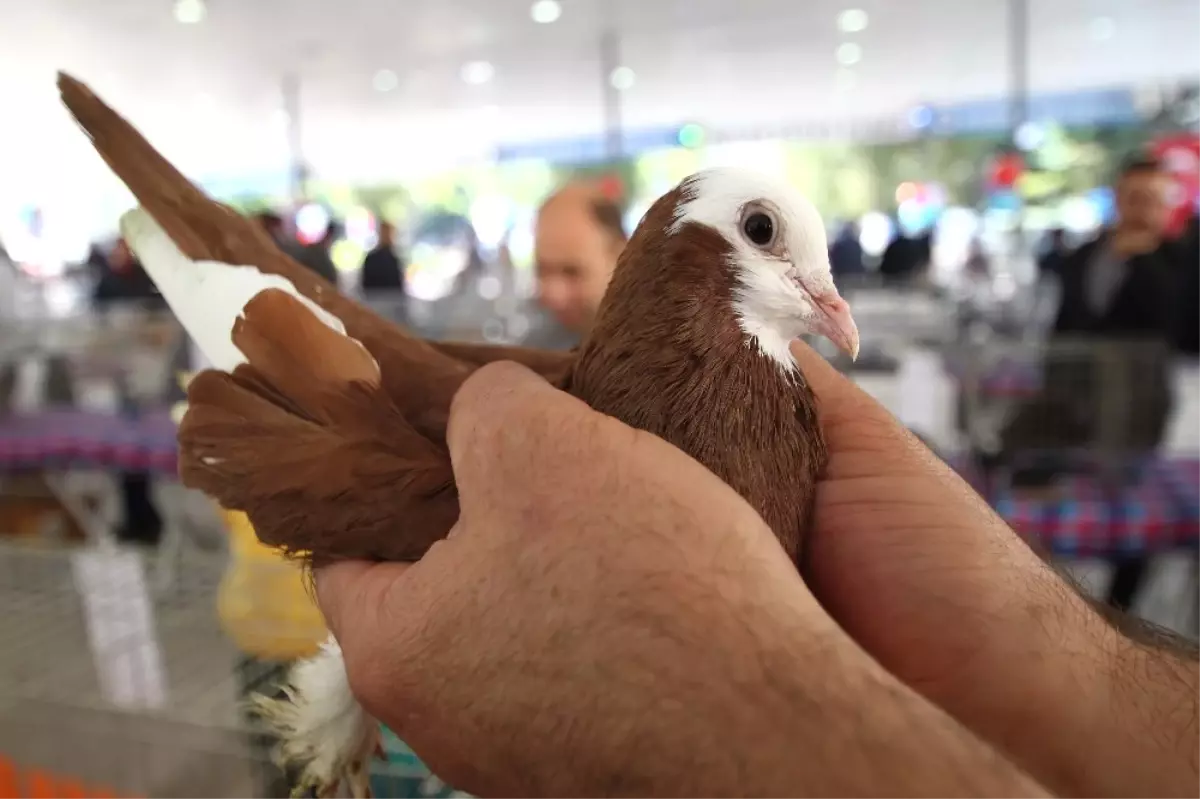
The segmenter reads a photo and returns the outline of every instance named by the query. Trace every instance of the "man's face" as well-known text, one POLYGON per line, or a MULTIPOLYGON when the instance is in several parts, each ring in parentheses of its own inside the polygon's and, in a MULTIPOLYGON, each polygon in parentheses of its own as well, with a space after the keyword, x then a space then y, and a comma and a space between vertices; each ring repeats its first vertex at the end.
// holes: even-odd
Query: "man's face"
POLYGON ((613 272, 622 244, 597 223, 586 203, 563 200, 549 204, 539 216, 535 233, 535 250, 539 300, 565 327, 580 333, 585 332, 594 318, 613 272))
POLYGON ((1166 199, 1168 184, 1166 176, 1160 172, 1146 171, 1127 174, 1120 179, 1116 188, 1116 201, 1118 217, 1121 227, 1133 232, 1159 236, 1164 229, 1168 214, 1166 199))
POLYGON ((385 247, 389 247, 393 245, 394 241, 394 229, 391 224, 385 222, 380 225, 378 233, 378 237, 379 245, 385 247))

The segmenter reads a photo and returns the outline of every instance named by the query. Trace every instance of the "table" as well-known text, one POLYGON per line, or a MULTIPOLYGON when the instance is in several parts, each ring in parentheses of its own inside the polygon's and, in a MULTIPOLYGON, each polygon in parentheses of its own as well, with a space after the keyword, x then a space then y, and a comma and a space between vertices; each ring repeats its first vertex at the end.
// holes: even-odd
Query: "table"
POLYGON ((0 470, 11 471, 26 469, 57 470, 80 468, 98 468, 119 471, 144 471, 173 478, 176 473, 176 427, 167 408, 120 415, 70 409, 52 409, 26 414, 16 414, 0 419, 0 470))
POLYGON ((91 543, 111 544, 119 513, 113 472, 148 472, 158 477, 152 490, 164 525, 159 551, 156 586, 165 592, 173 584, 188 537, 210 548, 194 531, 202 527, 194 522, 203 514, 213 514, 212 501, 178 483, 176 429, 168 408, 155 408, 120 414, 61 408, 53 408, 22 414, 13 414, 0 418, 0 475, 21 471, 41 471, 46 484, 67 513, 82 527, 91 543), (83 498, 92 493, 100 500, 94 507, 83 498))
MULTIPOLYGON (((1032 499, 999 484, 987 485, 959 458, 950 459, 958 469, 1019 534, 1037 542, 1055 554, 1100 557, 1159 552, 1196 547, 1200 537, 1200 458, 1163 458, 1149 462, 1141 483, 1123 486, 1108 497, 1097 480, 1084 475, 1065 478, 1056 498, 1032 499)), ((51 472, 79 468, 150 471, 175 483, 177 451, 175 427, 166 408, 132 416, 119 416, 60 410, 0 420, 0 470, 39 469, 51 472)))
POLYGON ((1140 481, 1106 492, 1097 475, 1079 474, 1062 478, 1049 495, 1034 495, 1014 489, 1003 480, 989 484, 960 462, 959 470, 1019 535, 1038 544, 1056 556, 1118 558, 1197 548, 1200 543, 1200 458, 1163 458, 1145 463, 1140 481))

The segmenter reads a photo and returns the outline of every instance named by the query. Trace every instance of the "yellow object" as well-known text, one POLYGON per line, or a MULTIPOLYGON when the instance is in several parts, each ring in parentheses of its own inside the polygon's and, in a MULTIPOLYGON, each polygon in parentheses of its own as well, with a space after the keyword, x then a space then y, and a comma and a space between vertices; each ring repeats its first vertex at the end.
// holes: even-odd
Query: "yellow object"
POLYGON ((230 536, 230 564, 222 581, 218 598, 218 613, 224 630, 244 653, 262 659, 286 661, 313 655, 328 635, 324 620, 309 591, 300 565, 259 542, 247 517, 243 513, 226 512, 225 517, 230 536))

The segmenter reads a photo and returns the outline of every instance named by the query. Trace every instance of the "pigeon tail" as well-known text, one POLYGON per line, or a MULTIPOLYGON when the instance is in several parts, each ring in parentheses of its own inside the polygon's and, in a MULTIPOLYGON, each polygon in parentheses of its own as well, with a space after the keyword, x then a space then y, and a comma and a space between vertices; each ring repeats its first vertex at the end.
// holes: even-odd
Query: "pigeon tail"
POLYGON ((310 790, 319 797, 347 795, 353 799, 366 799, 372 795, 369 779, 369 762, 381 748, 379 727, 352 695, 340 646, 330 637, 318 654, 291 667, 281 688, 283 696, 254 695, 250 701, 250 709, 280 741, 274 756, 280 766, 299 775, 293 796, 305 796, 310 790))
POLYGON ((298 292, 284 276, 263 274, 255 267, 190 260, 149 214, 139 208, 122 218, 122 232, 182 324, 216 368, 199 374, 188 386, 189 407, 180 424, 180 474, 185 484, 212 495, 226 508, 246 512, 262 542, 320 562, 344 557, 413 560, 451 527, 457 517, 457 501, 447 452, 414 429, 381 386, 380 366, 361 343, 347 335, 340 320, 298 292), (396 519, 415 522, 421 535, 395 535, 396 519), (320 503, 321 513, 303 512, 310 500, 320 503))

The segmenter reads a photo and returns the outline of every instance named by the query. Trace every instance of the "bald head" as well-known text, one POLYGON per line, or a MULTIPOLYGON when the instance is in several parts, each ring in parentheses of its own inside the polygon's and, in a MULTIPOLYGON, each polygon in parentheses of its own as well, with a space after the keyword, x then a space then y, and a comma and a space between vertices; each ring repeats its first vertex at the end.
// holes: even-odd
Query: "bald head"
POLYGON ((539 300, 565 327, 580 333, 586 332, 598 308, 626 240, 620 207, 606 198, 593 186, 579 181, 566 185, 548 198, 539 210, 535 233, 535 242, 539 300))

